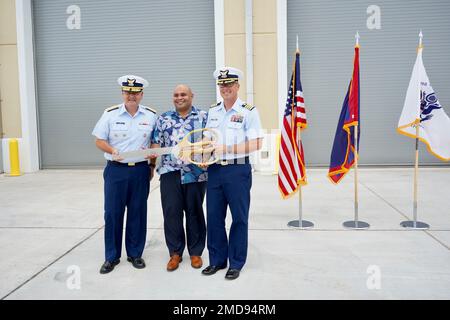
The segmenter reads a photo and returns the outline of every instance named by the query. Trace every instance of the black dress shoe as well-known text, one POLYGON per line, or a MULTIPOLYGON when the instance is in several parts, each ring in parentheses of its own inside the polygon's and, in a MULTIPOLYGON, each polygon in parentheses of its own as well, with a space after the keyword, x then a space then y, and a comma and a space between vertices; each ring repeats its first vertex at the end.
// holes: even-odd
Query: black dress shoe
POLYGON ((129 257, 128 256, 127 261, 132 263, 132 264, 135 268, 140 269, 145 268, 145 263, 143 259, 139 257, 137 258, 133 258, 129 257))
POLYGON ((118 259, 112 262, 110 261, 105 261, 101 267, 100 272, 101 274, 105 274, 111 272, 114 268, 115 266, 119 264, 120 260, 121 259, 118 259))
POLYGON ((238 278, 240 273, 240 270, 236 269, 230 269, 232 268, 228 269, 227 274, 226 272, 225 278, 229 280, 233 280, 238 278))
POLYGON ((211 265, 202 270, 202 274, 205 275, 212 275, 216 273, 218 271, 225 268, 225 265, 224 267, 218 266, 213 266, 211 265))

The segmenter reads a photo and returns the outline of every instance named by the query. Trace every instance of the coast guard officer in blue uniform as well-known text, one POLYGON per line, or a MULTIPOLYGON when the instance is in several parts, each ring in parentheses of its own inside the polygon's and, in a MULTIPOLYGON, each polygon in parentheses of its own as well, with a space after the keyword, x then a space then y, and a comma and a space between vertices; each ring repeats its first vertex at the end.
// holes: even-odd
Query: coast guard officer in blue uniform
POLYGON ((224 278, 232 280, 237 278, 246 261, 248 244, 248 224, 250 201, 250 191, 252 182, 251 167, 248 154, 260 149, 263 136, 259 117, 257 109, 238 98, 239 82, 242 77, 242 72, 238 69, 230 67, 224 67, 215 71, 214 75, 220 90, 223 101, 213 105, 209 110, 206 127, 216 129, 220 134, 215 149, 215 155, 221 157, 220 161, 208 167, 207 202, 207 245, 209 253, 209 266, 204 269, 201 274, 208 275, 215 274, 218 270, 226 268, 229 260, 229 268, 224 278), (228 239, 225 227, 225 221, 228 206, 233 217, 228 239))
POLYGON ((139 104, 143 97, 143 89, 148 86, 148 82, 143 78, 132 75, 126 75, 119 78, 118 82, 122 90, 123 103, 106 109, 94 129, 92 133, 96 138, 96 146, 103 151, 107 162, 103 175, 104 181, 105 210, 104 214, 105 224, 105 261, 100 270, 102 274, 111 272, 120 261, 122 245, 123 224, 125 208, 127 208, 127 214, 125 244, 129 262, 136 268, 140 269, 145 267, 145 263, 141 256, 143 252, 146 238, 147 202, 149 191, 150 180, 154 167, 147 158, 142 157, 130 159, 120 158, 119 153, 149 148, 151 138, 157 118, 154 110, 139 104))

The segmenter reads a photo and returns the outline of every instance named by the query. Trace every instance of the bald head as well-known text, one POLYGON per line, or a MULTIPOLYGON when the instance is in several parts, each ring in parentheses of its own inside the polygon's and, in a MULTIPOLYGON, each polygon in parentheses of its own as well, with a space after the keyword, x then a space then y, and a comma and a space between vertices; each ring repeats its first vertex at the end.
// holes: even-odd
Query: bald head
POLYGON ((191 89, 188 85, 183 84, 179 84, 174 88, 174 92, 177 92, 175 91, 180 90, 188 92, 191 94, 192 94, 192 90, 191 89))
POLYGON ((194 95, 190 87, 184 84, 180 84, 175 87, 175 88, 173 92, 173 103, 177 111, 177 112, 182 113, 181 114, 190 112, 192 105, 193 97, 194 95))

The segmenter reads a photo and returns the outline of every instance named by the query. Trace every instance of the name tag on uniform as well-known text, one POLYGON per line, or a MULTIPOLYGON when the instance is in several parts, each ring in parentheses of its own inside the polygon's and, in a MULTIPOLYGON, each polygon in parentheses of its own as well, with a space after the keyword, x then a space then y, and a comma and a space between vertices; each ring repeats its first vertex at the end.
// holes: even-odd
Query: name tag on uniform
POLYGON ((217 118, 210 118, 209 121, 208 120, 210 126, 213 127, 217 127, 219 124, 219 119, 217 118))
POLYGON ((114 121, 112 124, 111 130, 116 131, 114 130, 122 131, 124 130, 128 130, 128 126, 129 126, 128 122, 124 121, 114 121))

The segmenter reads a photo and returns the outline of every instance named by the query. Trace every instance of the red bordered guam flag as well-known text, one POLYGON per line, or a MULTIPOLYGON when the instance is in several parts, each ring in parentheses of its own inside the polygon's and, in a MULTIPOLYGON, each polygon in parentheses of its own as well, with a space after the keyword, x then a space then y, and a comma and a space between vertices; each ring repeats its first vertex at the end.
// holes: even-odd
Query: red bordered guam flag
POLYGON ((353 75, 343 104, 339 120, 336 131, 330 162, 328 176, 332 182, 336 184, 340 182, 341 180, 354 164, 355 156, 355 150, 354 146, 355 138, 354 133, 355 125, 358 125, 358 150, 359 148, 360 116, 360 97, 359 74, 359 46, 357 45, 355 49, 353 75))

